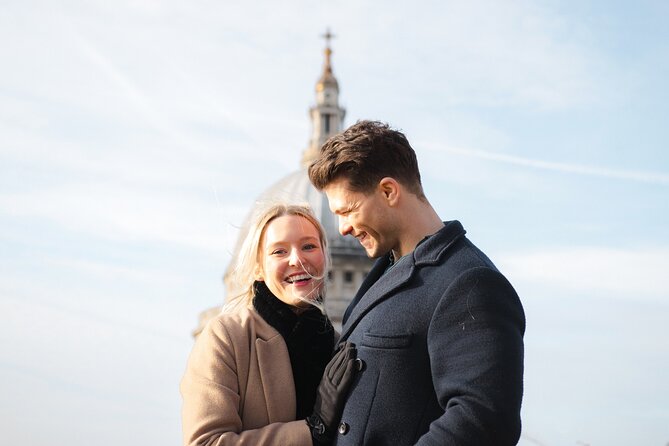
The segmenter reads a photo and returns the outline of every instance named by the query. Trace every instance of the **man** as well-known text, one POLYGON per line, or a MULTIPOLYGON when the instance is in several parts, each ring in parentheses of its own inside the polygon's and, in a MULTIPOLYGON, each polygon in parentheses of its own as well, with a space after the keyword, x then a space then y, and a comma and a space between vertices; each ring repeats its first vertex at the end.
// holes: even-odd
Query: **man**
POLYGON ((341 341, 353 342, 364 365, 352 385, 335 441, 339 445, 516 445, 520 435, 520 410, 522 397, 524 313, 516 292, 488 258, 465 237, 465 231, 458 221, 442 222, 424 195, 415 153, 403 134, 380 122, 361 121, 325 142, 318 157, 309 168, 310 179, 316 188, 325 192, 331 209, 339 218, 339 232, 357 238, 369 256, 378 259, 344 315, 341 341))

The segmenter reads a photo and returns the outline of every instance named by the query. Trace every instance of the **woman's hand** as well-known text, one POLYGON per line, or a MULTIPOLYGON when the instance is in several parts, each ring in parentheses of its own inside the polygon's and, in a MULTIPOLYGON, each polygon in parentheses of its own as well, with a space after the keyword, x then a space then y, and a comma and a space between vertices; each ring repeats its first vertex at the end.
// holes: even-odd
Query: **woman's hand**
POLYGON ((313 413, 307 419, 315 444, 330 444, 334 438, 335 433, 343 411, 345 401, 348 391, 356 373, 360 368, 359 363, 356 359, 356 350, 354 344, 347 342, 340 345, 339 349, 327 365, 318 388, 313 413))

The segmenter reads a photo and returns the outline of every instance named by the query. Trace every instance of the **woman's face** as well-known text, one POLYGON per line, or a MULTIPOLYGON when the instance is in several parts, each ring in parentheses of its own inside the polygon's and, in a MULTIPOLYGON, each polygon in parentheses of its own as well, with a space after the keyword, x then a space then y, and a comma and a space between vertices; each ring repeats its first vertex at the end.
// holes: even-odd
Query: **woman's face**
POLYGON ((310 304, 299 299, 315 300, 320 295, 323 285, 325 258, 317 228, 306 218, 296 215, 285 215, 272 220, 266 227, 260 243, 261 254, 260 259, 262 266, 262 277, 271 292, 279 299, 285 303, 297 307, 305 307, 310 304))

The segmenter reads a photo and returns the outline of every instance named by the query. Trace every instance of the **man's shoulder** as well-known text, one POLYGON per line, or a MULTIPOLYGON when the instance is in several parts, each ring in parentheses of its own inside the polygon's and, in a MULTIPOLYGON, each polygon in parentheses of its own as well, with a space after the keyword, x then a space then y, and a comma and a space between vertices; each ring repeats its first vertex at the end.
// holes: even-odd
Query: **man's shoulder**
POLYGON ((484 281, 489 277, 498 275, 503 276, 491 259, 467 237, 462 233, 458 237, 445 240, 438 246, 434 246, 435 253, 431 259, 427 255, 428 261, 417 262, 418 272, 426 286, 433 287, 436 291, 445 289, 461 277, 472 275, 484 281), (481 274, 488 270, 491 274, 481 274))
POLYGON ((453 269, 462 271, 473 268, 485 267, 497 270, 496 266, 487 255, 472 242, 469 238, 462 234, 462 235, 447 242, 443 242, 437 246, 433 246, 433 251, 432 256, 425 256, 416 262, 417 265, 432 264, 440 271, 453 269))

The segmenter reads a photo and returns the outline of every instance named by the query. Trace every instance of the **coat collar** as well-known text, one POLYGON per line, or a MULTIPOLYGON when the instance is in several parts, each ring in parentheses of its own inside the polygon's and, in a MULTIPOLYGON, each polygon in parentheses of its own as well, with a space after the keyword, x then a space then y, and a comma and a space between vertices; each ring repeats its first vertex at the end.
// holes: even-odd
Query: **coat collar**
POLYGON ((345 341, 364 315, 380 302, 391 296, 394 291, 409 281, 417 268, 427 265, 438 263, 451 246, 464 236, 466 232, 459 221, 444 222, 444 227, 432 235, 427 237, 420 242, 413 252, 399 259, 389 272, 383 274, 390 262, 389 256, 384 256, 377 261, 358 291, 345 316, 340 342, 345 341))
MULTIPOLYGON (((257 377, 246 376, 248 382, 256 383, 255 379, 259 378, 261 385, 246 389, 246 396, 239 402, 243 405, 245 400, 250 398, 263 399, 267 412, 266 425, 275 422, 284 422, 294 420, 296 412, 296 396, 292 369, 286 344, 280 333, 271 325, 254 309, 248 309, 246 315, 252 322, 253 332, 251 339, 255 346, 257 361, 257 377)), ((240 413, 244 414, 244 408, 240 406, 240 413)), ((252 414, 253 418, 261 416, 258 414, 252 414)), ((253 347, 249 346, 252 352, 253 347)))
POLYGON ((294 419, 296 412, 296 398, 291 365, 288 359, 288 351, 282 337, 275 330, 276 336, 266 340, 259 338, 255 340, 259 370, 267 410, 268 422, 271 423, 280 421, 284 422, 294 419), (285 419, 286 414, 290 414, 290 419, 285 419))

